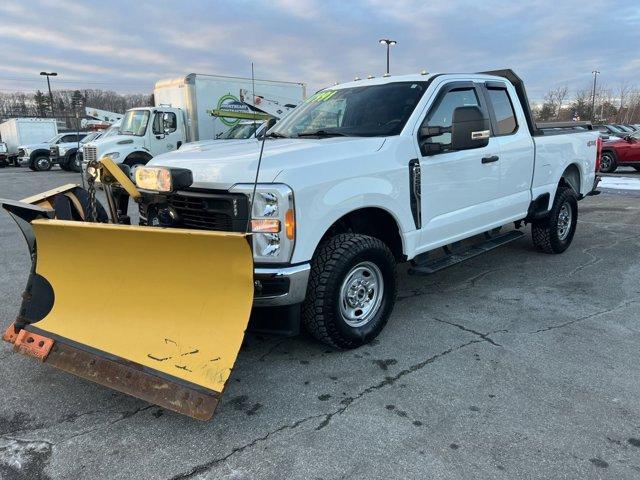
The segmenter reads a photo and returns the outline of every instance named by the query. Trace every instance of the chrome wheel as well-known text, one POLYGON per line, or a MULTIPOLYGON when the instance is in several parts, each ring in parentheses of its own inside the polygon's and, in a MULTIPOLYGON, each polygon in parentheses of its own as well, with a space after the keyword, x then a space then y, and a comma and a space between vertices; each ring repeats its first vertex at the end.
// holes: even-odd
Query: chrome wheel
POLYGON ((352 268, 343 281, 340 291, 340 311, 346 323, 352 327, 360 327, 366 324, 375 316, 379 309, 382 302, 384 291, 384 283, 382 274, 378 266, 371 262, 366 261, 358 264, 352 268))
POLYGON ((40 157, 36 159, 36 166, 38 170, 46 170, 48 169, 50 164, 50 160, 48 158, 44 157, 40 157))
POLYGON ((603 171, 608 171, 611 167, 612 163, 612 159, 610 155, 606 154, 601 155, 600 170, 603 171))
POLYGON ((559 212, 557 224, 557 231, 559 239, 563 241, 567 238, 571 229, 572 219, 572 210, 570 205, 566 201, 562 206, 559 212))

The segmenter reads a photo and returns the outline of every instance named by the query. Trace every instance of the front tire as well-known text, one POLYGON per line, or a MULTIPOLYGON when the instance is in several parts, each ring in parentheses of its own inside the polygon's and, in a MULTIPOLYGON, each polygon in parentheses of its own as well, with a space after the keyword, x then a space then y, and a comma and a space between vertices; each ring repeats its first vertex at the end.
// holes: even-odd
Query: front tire
POLYGON ((82 172, 82 167, 80 158, 77 154, 73 154, 70 158, 68 163, 67 164, 68 170, 78 173, 82 172))
POLYGON ((48 156, 40 155, 33 160, 33 162, 34 170, 39 171, 46 171, 50 170, 52 166, 52 162, 48 156))
POLYGON ((348 233, 337 235, 323 243, 316 252, 312 261, 310 277, 305 301, 302 310, 302 320, 307 330, 318 340, 335 347, 344 349, 355 348, 370 342, 379 334, 386 324, 394 306, 397 288, 396 273, 396 264, 393 254, 381 240, 365 235, 348 233))
POLYGON ((558 254, 563 252, 568 248, 572 241, 576 229, 578 214, 577 196, 572 188, 564 185, 560 185, 557 190, 553 205, 548 215, 545 219, 537 221, 532 224, 532 239, 535 246, 540 250, 546 253, 551 253, 558 254))
POLYGON ((617 168, 617 160, 615 154, 611 151, 605 151, 601 153, 600 166, 600 172, 607 173, 613 173, 617 168))

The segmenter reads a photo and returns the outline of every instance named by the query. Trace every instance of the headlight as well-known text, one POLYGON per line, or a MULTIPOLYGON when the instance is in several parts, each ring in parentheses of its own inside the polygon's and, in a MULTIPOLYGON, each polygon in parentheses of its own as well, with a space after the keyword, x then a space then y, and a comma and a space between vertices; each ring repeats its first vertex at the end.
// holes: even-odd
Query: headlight
POLYGON ((107 153, 103 156, 107 156, 109 157, 113 160, 115 160, 119 158, 120 157, 120 153, 118 152, 110 152, 108 153, 107 153))
MULTIPOLYGON (((295 243, 295 211, 293 191, 288 186, 281 184, 258 184, 256 190, 252 208, 251 228, 253 235, 253 248, 254 260, 259 263, 287 263, 291 258, 295 243)), ((248 184, 238 184, 229 190, 234 193, 244 193, 251 200, 254 185, 248 184)))
POLYGON ((30 155, 32 151, 32 150, 28 148, 24 148, 25 155, 30 155))
POLYGON ((169 169, 153 167, 138 167, 135 172, 135 180, 138 187, 145 190, 151 190, 161 192, 168 192, 172 191, 172 186, 171 175, 169 169))
POLYGON ((65 147, 59 147, 59 153, 60 155, 64 155, 67 151, 67 148, 65 147))
POLYGON ((142 189, 160 192, 169 192, 186 188, 190 186, 193 182, 192 172, 187 169, 180 168, 152 167, 140 166, 135 169, 135 181, 137 186, 142 189))

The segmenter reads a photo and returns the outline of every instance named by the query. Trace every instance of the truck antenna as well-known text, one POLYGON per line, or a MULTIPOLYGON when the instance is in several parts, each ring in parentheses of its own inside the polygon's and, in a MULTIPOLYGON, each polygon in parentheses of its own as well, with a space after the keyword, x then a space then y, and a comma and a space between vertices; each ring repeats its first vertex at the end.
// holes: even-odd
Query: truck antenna
MULTIPOLYGON (((251 62, 251 68, 252 90, 252 105, 254 105, 256 100, 255 99, 255 81, 254 68, 254 64, 255 63, 251 62)), ((253 112, 253 120, 254 136, 257 140, 256 116, 256 112, 252 108, 253 112)))
MULTIPOLYGON (((252 217, 253 207, 259 175, 266 137, 266 131, 262 138, 255 176, 249 205, 247 224, 246 233, 250 233, 251 229, 251 225, 252 217)), ((254 86, 254 66, 253 61, 251 65, 252 71, 252 83, 254 86)), ((255 102, 255 86, 253 93, 255 102)), ((255 111, 254 113, 254 127, 255 125, 255 111)))

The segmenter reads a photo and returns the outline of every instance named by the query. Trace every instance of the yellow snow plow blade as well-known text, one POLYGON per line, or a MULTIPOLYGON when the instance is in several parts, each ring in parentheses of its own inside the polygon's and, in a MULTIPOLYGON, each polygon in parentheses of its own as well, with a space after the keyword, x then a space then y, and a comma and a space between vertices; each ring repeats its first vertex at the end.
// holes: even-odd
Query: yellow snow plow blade
POLYGON ((37 256, 33 297, 39 296, 40 309, 46 311, 48 294, 50 309, 42 319, 29 323, 12 339, 15 349, 37 357, 47 363, 80 376, 201 420, 211 417, 233 367, 247 327, 253 300, 253 261, 247 235, 235 233, 174 229, 42 219, 31 221, 36 238, 37 256))

